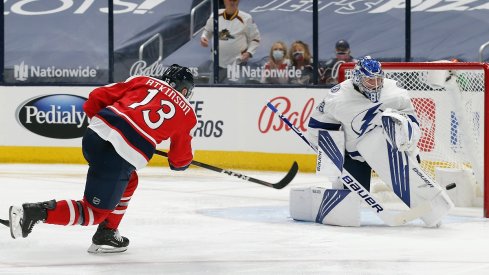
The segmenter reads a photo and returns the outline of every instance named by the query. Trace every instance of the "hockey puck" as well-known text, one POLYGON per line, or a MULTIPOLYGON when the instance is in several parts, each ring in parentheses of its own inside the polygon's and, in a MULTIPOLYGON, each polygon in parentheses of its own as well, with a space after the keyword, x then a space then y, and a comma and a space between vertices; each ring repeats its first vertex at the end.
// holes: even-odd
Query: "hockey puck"
POLYGON ((446 190, 450 190, 456 187, 456 183, 451 183, 446 186, 446 190))

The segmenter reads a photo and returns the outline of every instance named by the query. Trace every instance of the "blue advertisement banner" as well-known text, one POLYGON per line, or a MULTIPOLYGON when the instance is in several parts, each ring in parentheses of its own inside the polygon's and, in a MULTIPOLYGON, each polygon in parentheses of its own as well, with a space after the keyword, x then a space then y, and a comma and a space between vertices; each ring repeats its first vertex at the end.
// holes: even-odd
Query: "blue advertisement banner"
MULTIPOLYGON (((109 56, 108 33, 108 1, 85 0, 81 1, 67 0, 28 0, 8 1, 4 2, 5 32, 5 63, 4 82, 9 83, 64 82, 89 84, 108 81, 109 56)), ((177 63, 191 67, 203 73, 203 68, 207 68, 212 57, 209 48, 200 47, 200 32, 192 38, 191 29, 199 29, 209 17, 211 1, 195 0, 114 0, 114 46, 115 80, 120 81, 130 76, 132 67, 144 61, 149 65, 159 60, 165 65, 177 63), (195 17, 191 18, 192 8, 201 7, 194 13, 195 17)), ((405 1, 395 0, 335 0, 331 1, 318 1, 319 15, 319 59, 324 60, 333 57, 335 41, 345 38, 350 43, 353 56, 371 55, 382 60, 401 61, 405 55, 405 1)), ((489 2, 482 0, 412 0, 411 54, 413 61, 427 61, 456 58, 462 61, 478 61, 479 47, 489 40, 489 2)), ((251 61, 259 67, 266 59, 274 42, 281 40, 289 44, 298 39, 312 44, 312 0, 242 0, 238 7, 252 16, 261 34, 260 45, 251 61)), ((489 60, 489 52, 484 58, 489 60)))

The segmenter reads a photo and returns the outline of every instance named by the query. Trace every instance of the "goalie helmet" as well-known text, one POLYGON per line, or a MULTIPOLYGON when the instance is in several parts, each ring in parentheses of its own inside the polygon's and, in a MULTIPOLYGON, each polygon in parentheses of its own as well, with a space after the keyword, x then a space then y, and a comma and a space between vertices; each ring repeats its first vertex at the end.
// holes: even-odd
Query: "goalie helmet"
POLYGON ((189 101, 193 94, 194 82, 193 75, 189 69, 189 68, 181 66, 177 64, 173 64, 164 71, 161 79, 166 82, 172 87, 183 95, 189 101), (186 89, 186 93, 184 95, 184 89, 186 89))
POLYGON ((377 102, 380 98, 381 91, 383 87, 383 83, 384 73, 381 67, 381 63, 369 56, 365 56, 358 61, 354 69, 353 76, 353 84, 357 86, 360 92, 363 94, 373 102, 377 102))

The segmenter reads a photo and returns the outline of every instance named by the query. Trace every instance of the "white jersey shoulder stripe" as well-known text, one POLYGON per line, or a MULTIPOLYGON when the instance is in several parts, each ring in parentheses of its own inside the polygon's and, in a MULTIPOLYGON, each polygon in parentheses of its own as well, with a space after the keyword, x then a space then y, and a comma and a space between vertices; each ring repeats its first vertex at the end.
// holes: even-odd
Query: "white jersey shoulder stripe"
POLYGON ((148 161, 142 153, 137 150, 126 141, 122 135, 117 130, 112 128, 108 125, 101 119, 97 117, 93 117, 88 127, 94 131, 103 139, 110 142, 114 147, 117 153, 123 158, 133 165, 137 169, 142 168, 147 165, 148 161))

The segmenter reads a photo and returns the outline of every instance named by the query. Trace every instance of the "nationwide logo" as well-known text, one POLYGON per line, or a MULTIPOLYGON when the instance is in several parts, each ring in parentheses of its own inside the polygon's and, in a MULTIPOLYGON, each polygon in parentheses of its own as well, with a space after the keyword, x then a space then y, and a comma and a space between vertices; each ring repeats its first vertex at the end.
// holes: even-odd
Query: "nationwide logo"
POLYGON ((264 70, 262 67, 252 68, 249 66, 231 65, 227 65, 227 78, 232 81, 237 81, 241 78, 254 79, 260 79, 263 77, 286 78, 300 78, 302 75, 302 71, 294 68, 294 67, 283 70, 264 70))
POLYGON ((83 105, 87 98, 79 96, 67 94, 55 94, 53 95, 48 95, 32 98, 17 108, 16 114, 18 122, 28 130, 34 133, 45 137, 61 139, 69 139, 82 137, 88 125, 88 119, 83 109, 83 105))
POLYGON ((23 60, 19 65, 14 65, 14 78, 18 81, 25 81, 29 78, 35 77, 36 78, 55 78, 53 77, 62 78, 97 78, 97 73, 98 67, 94 68, 78 66, 77 68, 57 68, 54 66, 46 67, 34 66, 30 66, 26 64, 23 60))
POLYGON ((15 79, 19 81, 23 81, 27 80, 28 76, 28 66, 25 65, 23 61, 20 65, 14 65, 14 75, 15 79))

